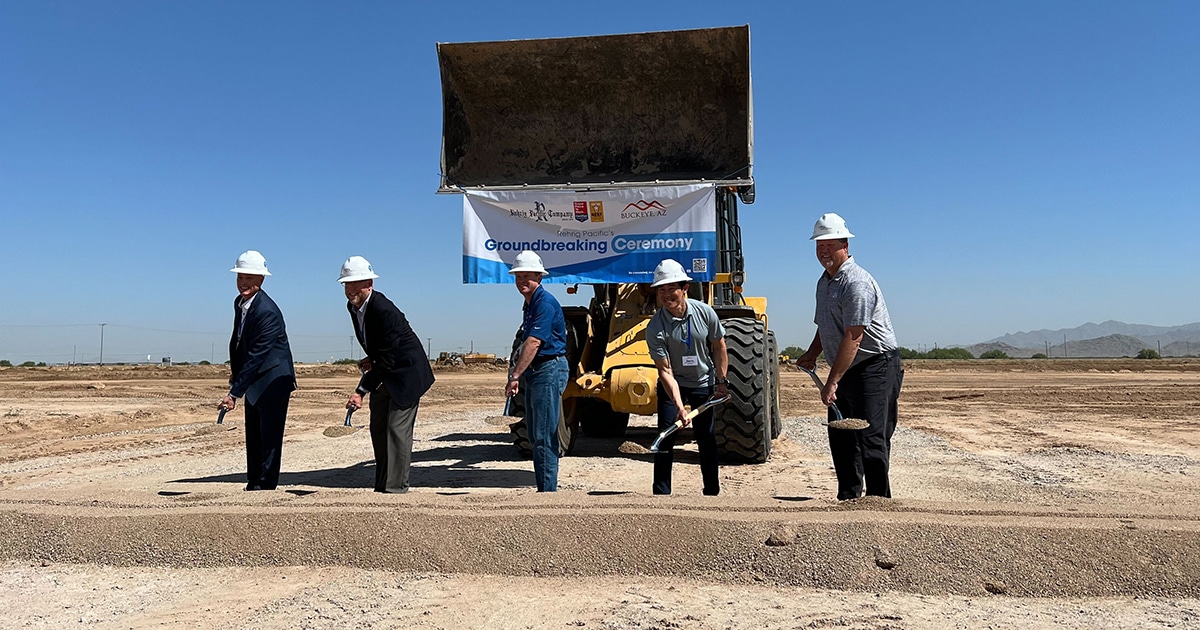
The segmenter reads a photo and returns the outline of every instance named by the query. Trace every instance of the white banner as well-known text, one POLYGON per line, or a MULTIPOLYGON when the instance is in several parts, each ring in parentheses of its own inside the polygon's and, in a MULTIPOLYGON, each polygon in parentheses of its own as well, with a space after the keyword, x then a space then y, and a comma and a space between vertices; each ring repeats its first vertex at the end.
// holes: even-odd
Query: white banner
POLYGON ((563 191, 468 192, 464 194, 463 283, 512 283, 512 277, 507 273, 518 253, 526 249, 539 253, 548 272, 547 282, 575 283, 651 282, 654 268, 665 258, 676 259, 695 281, 712 281, 716 254, 716 223, 715 190, 710 184, 622 189, 591 192, 563 191))

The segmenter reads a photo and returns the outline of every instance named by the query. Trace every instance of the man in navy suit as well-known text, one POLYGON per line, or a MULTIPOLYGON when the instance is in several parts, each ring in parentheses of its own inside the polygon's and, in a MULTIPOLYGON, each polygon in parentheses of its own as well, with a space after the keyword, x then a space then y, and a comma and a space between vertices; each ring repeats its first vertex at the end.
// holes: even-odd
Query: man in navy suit
POLYGON ((404 314, 384 294, 373 290, 373 280, 378 278, 367 260, 360 256, 351 256, 342 266, 339 281, 343 285, 355 333, 367 356, 358 364, 363 373, 359 383, 346 405, 349 410, 363 407, 363 397, 370 393, 370 431, 376 463, 375 491, 383 493, 403 493, 408 491, 414 425, 420 398, 433 384, 434 376, 420 339, 412 330, 404 314))
POLYGON ((261 287, 265 277, 270 275, 263 256, 259 252, 251 250, 239 256, 232 271, 236 273, 239 296, 234 300, 234 327, 229 346, 231 372, 229 393, 218 406, 228 410, 234 409, 238 398, 245 397, 245 419, 248 490, 274 490, 278 484, 284 428, 291 392, 296 389, 295 372, 283 317, 278 307, 261 287))

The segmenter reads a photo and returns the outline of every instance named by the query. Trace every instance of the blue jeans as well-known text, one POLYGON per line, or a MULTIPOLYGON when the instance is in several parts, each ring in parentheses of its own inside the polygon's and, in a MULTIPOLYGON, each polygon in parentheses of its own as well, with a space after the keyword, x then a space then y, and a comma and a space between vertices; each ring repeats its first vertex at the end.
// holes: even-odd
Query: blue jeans
POLYGON ((566 387, 569 371, 566 359, 562 356, 528 367, 525 372, 525 421, 532 448, 536 486, 538 492, 553 492, 557 490, 559 443, 557 431, 559 425, 563 393, 566 387))

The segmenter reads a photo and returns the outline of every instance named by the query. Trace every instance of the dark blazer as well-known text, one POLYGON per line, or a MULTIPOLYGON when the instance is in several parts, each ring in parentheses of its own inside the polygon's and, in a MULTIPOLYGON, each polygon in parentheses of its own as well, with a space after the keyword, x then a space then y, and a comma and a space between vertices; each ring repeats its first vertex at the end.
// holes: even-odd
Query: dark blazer
POLYGON ((277 379, 287 377, 289 381, 287 392, 296 390, 294 365, 286 333, 284 319, 278 307, 265 291, 260 290, 253 299, 242 326, 241 342, 238 338, 241 296, 234 300, 234 323, 229 348, 231 368, 230 394, 237 398, 244 397, 249 404, 256 404, 263 391, 277 379))
POLYGON ((366 391, 374 391, 382 384, 398 406, 404 408, 413 406, 435 381, 423 344, 411 328, 404 314, 381 292, 373 289, 364 314, 365 336, 359 329, 357 310, 351 303, 347 304, 356 335, 361 340, 365 338, 364 350, 371 361, 372 368, 362 376, 358 387, 366 391))

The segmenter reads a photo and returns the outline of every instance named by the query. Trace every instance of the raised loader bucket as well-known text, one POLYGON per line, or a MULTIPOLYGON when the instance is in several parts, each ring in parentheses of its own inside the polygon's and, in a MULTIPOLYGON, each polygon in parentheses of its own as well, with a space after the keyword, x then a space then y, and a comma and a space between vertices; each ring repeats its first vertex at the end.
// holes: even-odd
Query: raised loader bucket
POLYGON ((707 181, 737 185, 750 185, 753 148, 749 26, 603 36, 473 43, 437 44, 444 100, 441 192, 460 192, 465 189, 592 184, 610 185, 707 181))

